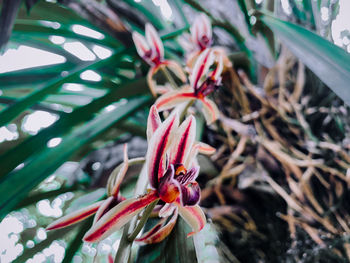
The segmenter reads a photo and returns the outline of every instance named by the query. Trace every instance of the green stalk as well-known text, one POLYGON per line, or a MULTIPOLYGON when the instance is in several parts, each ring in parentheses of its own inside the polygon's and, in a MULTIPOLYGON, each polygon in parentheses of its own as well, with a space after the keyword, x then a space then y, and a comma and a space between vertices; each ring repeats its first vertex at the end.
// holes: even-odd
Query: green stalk
POLYGON ((149 205, 148 205, 143 214, 138 224, 133 231, 128 237, 128 241, 131 242, 133 242, 137 236, 144 226, 152 212, 156 205, 157 205, 158 201, 159 200, 155 200, 149 205))

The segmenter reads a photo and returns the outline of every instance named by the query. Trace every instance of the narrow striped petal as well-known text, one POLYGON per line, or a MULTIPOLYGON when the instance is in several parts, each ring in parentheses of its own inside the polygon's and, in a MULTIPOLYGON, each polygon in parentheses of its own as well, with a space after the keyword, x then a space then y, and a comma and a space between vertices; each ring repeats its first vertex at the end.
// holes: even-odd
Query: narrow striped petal
POLYGON ((110 210, 121 202, 125 200, 125 198, 120 195, 116 196, 111 196, 109 197, 101 204, 94 217, 93 224, 94 224, 105 214, 110 210))
POLYGON ((81 221, 91 216, 96 213, 101 204, 105 201, 104 200, 95 203, 91 205, 78 210, 60 218, 56 220, 49 225, 47 226, 46 230, 50 230, 62 228, 72 225, 81 221))
MULTIPOLYGON (((115 197, 117 197, 119 193, 120 187, 121 184, 127 172, 129 165, 129 161, 128 157, 127 150, 128 149, 127 144, 124 144, 123 153, 123 163, 121 168, 116 176, 114 180, 113 189, 112 187, 111 194, 115 197)), ((112 175, 110 176, 113 176, 113 172, 112 175)))
POLYGON ((201 30, 200 35, 204 36, 203 35, 207 37, 210 42, 211 42, 212 38, 212 26, 209 18, 206 14, 202 13, 200 15, 201 26, 200 29, 201 30))
POLYGON ((163 62, 162 63, 162 64, 169 68, 182 82, 186 82, 186 76, 181 66, 176 62, 171 60, 167 60, 163 62))
POLYGON ((133 32, 132 35, 133 40, 136 48, 137 52, 141 58, 144 58, 145 54, 150 50, 150 48, 146 40, 142 35, 137 32, 133 32))
POLYGON ((147 122, 147 141, 150 141, 151 138, 154 133, 161 124, 162 123, 156 106, 154 105, 151 106, 147 122))
POLYGON ((201 20, 200 16, 197 16, 194 20, 194 21, 190 29, 191 36, 192 42, 199 46, 200 46, 199 39, 200 41, 200 34, 201 28, 200 30, 201 24, 201 20))
POLYGON ((208 125, 212 123, 218 119, 220 114, 220 113, 215 103, 211 100, 206 97, 205 97, 201 99, 201 101, 203 104, 203 108, 202 108, 204 116, 208 125))
POLYGON ((199 153, 206 155, 211 155, 215 153, 216 151, 217 150, 213 147, 205 143, 201 142, 196 142, 198 143, 195 143, 194 147, 198 148, 199 153))
POLYGON ((171 144, 173 134, 178 127, 179 120, 178 113, 174 111, 158 128, 154 134, 149 142, 148 149, 146 156, 146 165, 148 173, 150 183, 152 187, 157 188, 158 184, 159 177, 163 176, 165 172, 166 167, 165 166, 166 164, 165 155, 168 148, 171 144))
POLYGON ((208 73, 209 68, 213 63, 214 62, 214 58, 213 54, 210 49, 205 49, 200 55, 196 61, 192 72, 190 78, 190 83, 194 90, 197 90, 200 85, 200 81, 203 76, 208 73))
POLYGON ((146 37, 147 40, 149 44, 155 51, 160 61, 161 60, 162 60, 164 56, 164 49, 163 44, 157 32, 153 26, 149 23, 147 23, 145 27, 146 37))
POLYGON ((197 98, 194 94, 193 92, 182 92, 182 90, 178 90, 180 91, 172 91, 162 95, 156 100, 155 104, 160 112, 166 110, 173 108, 178 105, 184 102, 188 102, 192 100, 197 98))
POLYGON ((210 75, 213 80, 215 81, 219 81, 221 79, 221 75, 223 70, 224 63, 223 62, 223 56, 222 54, 218 54, 216 57, 216 61, 217 63, 216 68, 212 71, 210 75))
POLYGON ((177 209, 176 208, 173 215, 166 225, 164 227, 164 224, 167 218, 163 218, 158 224, 151 229, 145 233, 139 238, 134 241, 141 242, 144 244, 151 244, 158 243, 162 241, 170 234, 174 227, 176 223, 178 215, 177 209))
POLYGON ((149 70, 146 77, 148 86, 153 97, 157 97, 156 93, 156 83, 153 79, 153 77, 160 68, 161 65, 156 65, 158 66, 152 66, 149 70))
POLYGON ((200 205, 190 206, 182 206, 179 204, 177 204, 179 213, 182 218, 192 227, 193 231, 191 232, 187 235, 188 237, 200 231, 205 226, 206 222, 206 218, 203 211, 199 206, 200 205))
POLYGON ((170 203, 166 203, 160 210, 159 213, 159 217, 167 217, 171 215, 176 207, 174 204, 170 203))
POLYGON ((187 117, 185 121, 181 124, 174 137, 176 137, 175 138, 172 145, 170 149, 170 164, 183 164, 188 157, 189 154, 195 141, 196 133, 196 121, 193 115, 187 117))
POLYGON ((152 202, 158 199, 156 191, 152 191, 147 194, 143 196, 136 198, 132 198, 124 201, 119 204, 110 210, 99 219, 84 236, 83 240, 87 242, 97 242, 106 238, 113 232, 121 228, 122 227, 144 208, 152 202))

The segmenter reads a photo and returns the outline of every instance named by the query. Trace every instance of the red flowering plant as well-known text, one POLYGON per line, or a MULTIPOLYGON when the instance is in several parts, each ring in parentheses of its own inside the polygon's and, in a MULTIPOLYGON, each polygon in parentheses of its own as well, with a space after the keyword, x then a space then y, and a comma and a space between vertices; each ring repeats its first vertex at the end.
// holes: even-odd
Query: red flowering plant
POLYGON ((162 218, 158 224, 135 241, 146 243, 156 243, 161 241, 172 231, 179 213, 194 230, 187 236, 199 232, 204 226, 206 221, 204 213, 198 204, 200 197, 200 187, 196 181, 199 171, 199 167, 196 161, 196 153, 212 154, 216 150, 207 144, 195 142, 196 126, 196 119, 190 115, 180 126, 178 112, 174 111, 163 123, 156 108, 152 106, 148 117, 147 136, 149 144, 145 163, 150 187, 146 194, 130 199, 126 199, 119 194, 120 185, 127 171, 129 161, 127 155, 127 147, 124 148, 124 163, 118 168, 118 172, 111 176, 108 183, 109 197, 92 205, 67 215, 57 220, 48 226, 47 230, 58 229, 78 222, 94 214, 95 216, 92 227, 84 236, 84 242, 98 242, 122 227, 136 215, 153 202, 161 201, 163 205, 158 214, 162 218))

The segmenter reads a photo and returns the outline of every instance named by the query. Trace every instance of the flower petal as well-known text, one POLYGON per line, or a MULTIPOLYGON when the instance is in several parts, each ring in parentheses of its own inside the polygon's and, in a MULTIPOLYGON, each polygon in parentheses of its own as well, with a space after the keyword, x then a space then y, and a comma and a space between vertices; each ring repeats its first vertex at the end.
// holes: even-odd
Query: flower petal
POLYGON ((153 79, 153 77, 160 68, 161 66, 161 64, 158 65, 154 66, 153 66, 150 68, 147 74, 147 78, 146 76, 148 86, 150 90, 153 97, 156 97, 156 83, 153 79))
POLYGON ((215 69, 211 72, 210 77, 211 75, 212 80, 221 82, 219 81, 221 80, 221 76, 223 69, 224 65, 223 60, 223 55, 221 54, 217 54, 216 56, 216 60, 217 64, 215 69))
POLYGON ((208 125, 215 121, 219 118, 220 113, 215 103, 211 100, 206 97, 205 97, 201 99, 201 101, 203 104, 203 108, 202 108, 204 116, 208 125))
POLYGON ((109 253, 108 256, 108 263, 114 263, 114 260, 111 253, 109 253))
POLYGON ((193 181, 195 182, 189 182, 185 184, 181 184, 181 188, 182 204, 185 206, 192 206, 198 204, 198 203, 200 199, 200 188, 197 182, 193 181))
POLYGON ((203 211, 199 206, 200 205, 190 206, 182 206, 179 204, 177 204, 179 213, 184 220, 192 227, 193 231, 194 232, 190 232, 187 236, 188 237, 198 232, 205 226, 206 222, 206 218, 203 211))
POLYGON ((159 213, 159 217, 167 217, 171 215, 173 212, 175 208, 176 210, 176 206, 171 203, 167 203, 160 209, 159 213))
MULTIPOLYGON (((120 169, 118 173, 115 177, 113 187, 110 194, 116 197, 118 196, 120 188, 120 186, 124 178, 129 166, 129 161, 127 151, 127 144, 124 144, 123 152, 124 154, 122 167, 120 169)), ((114 171, 113 171, 111 175, 112 177, 114 171)))
POLYGON ((94 217, 93 224, 94 224, 105 214, 110 210, 121 202, 125 200, 125 198, 119 195, 117 196, 111 196, 109 197, 101 204, 94 217))
POLYGON ((166 110, 173 108, 178 105, 184 102, 188 102, 192 100, 197 98, 194 94, 193 92, 182 92, 182 90, 174 91, 172 91, 162 95, 156 100, 155 104, 160 112, 166 110))
POLYGON ((87 242, 96 242, 101 240, 105 238, 115 231, 119 229, 123 226, 145 207, 154 201, 158 199, 157 191, 152 191, 147 194, 141 197, 128 199, 120 203, 105 214, 98 220, 84 236, 83 240, 87 242))
POLYGON ((208 39, 210 45, 212 38, 212 26, 209 18, 206 14, 202 13, 200 15, 201 25, 200 30, 201 30, 199 35, 205 35, 208 39))
POLYGON ((162 63, 162 64, 168 67, 182 82, 186 82, 186 76, 181 66, 176 62, 171 60, 167 60, 163 62, 162 63))
POLYGON ((194 146, 194 147, 198 148, 199 153, 206 155, 211 155, 215 153, 216 151, 217 150, 213 147, 205 143, 201 142, 197 142, 194 146))
POLYGON ((150 183, 152 187, 157 188, 159 179, 165 172, 166 166, 165 168, 166 161, 164 157, 168 148, 171 144, 172 138, 173 138, 173 134, 178 127, 179 119, 177 112, 173 112, 157 129, 149 142, 148 149, 146 156, 146 166, 148 173, 150 183))
POLYGON ((188 117, 187 117, 185 121, 181 124, 176 133, 172 145, 170 149, 170 164, 183 164, 188 157, 189 154, 195 141, 196 133, 196 119, 192 115, 188 117))
POLYGON ((49 225, 47 226, 46 230, 50 230, 62 228, 72 225, 79 222, 96 213, 96 212, 100 206, 104 201, 105 200, 102 200, 91 205, 83 208, 71 213, 64 216, 56 220, 49 225))
POLYGON ((199 171, 199 166, 195 166, 190 169, 184 174, 185 173, 180 173, 175 179, 181 184, 188 184, 186 183, 192 182, 198 177, 199 171))
POLYGON ((202 77, 203 76, 208 72, 209 68, 213 63, 214 62, 214 58, 213 54, 210 49, 205 49, 200 55, 196 61, 192 72, 190 78, 190 83, 194 90, 197 90, 200 85, 199 82, 202 77))
POLYGON ((145 27, 146 38, 149 44, 156 53, 160 61, 164 56, 164 49, 163 44, 157 32, 151 23, 147 23, 145 27))
POLYGON ((168 169, 164 176, 161 177, 159 181, 159 185, 157 189, 158 194, 160 199, 165 202, 167 203, 171 203, 175 201, 180 195, 181 191, 180 185, 178 181, 174 179, 175 169, 174 171, 174 166, 171 164, 168 169))
POLYGON ((147 141, 150 141, 151 138, 154 133, 161 124, 162 122, 159 115, 157 108, 155 105, 152 105, 152 107, 150 109, 147 122, 147 141))
POLYGON ((141 58, 145 58, 144 57, 146 53, 146 52, 150 50, 150 48, 146 40, 142 35, 137 32, 134 31, 132 34, 132 36, 137 52, 141 58))
POLYGON ((170 234, 176 223, 176 222, 178 215, 177 209, 176 209, 172 217, 164 227, 164 224, 167 218, 163 218, 159 223, 150 230, 142 235, 139 239, 135 239, 135 241, 144 243, 145 244, 151 244, 158 243, 162 241, 170 234))

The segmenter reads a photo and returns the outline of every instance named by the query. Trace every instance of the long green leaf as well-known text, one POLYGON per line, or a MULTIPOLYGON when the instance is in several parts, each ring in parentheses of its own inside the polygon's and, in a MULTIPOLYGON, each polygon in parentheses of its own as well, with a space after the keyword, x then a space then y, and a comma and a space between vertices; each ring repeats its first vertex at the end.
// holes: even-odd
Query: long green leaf
POLYGON ((101 67, 102 66, 108 64, 109 61, 115 59, 120 56, 120 52, 125 49, 121 49, 119 52, 108 59, 100 61, 95 62, 91 62, 85 63, 74 70, 70 72, 64 77, 59 77, 53 80, 47 84, 37 91, 22 99, 15 104, 9 107, 0 113, 0 127, 6 124, 13 119, 20 113, 40 100, 44 98, 51 93, 52 93, 59 89, 61 85, 72 80, 72 78, 76 76, 82 72, 89 69, 101 67))
POLYGON ((307 66, 327 85, 348 105, 350 105, 350 89, 349 85, 350 81, 350 54, 344 50, 312 32, 302 27, 289 22, 283 21, 266 14, 261 16, 261 20, 272 29, 272 30, 291 51, 296 56, 307 66))
POLYGON ((52 173, 65 161, 83 146, 91 141, 110 127, 123 120, 150 101, 150 96, 142 96, 130 100, 127 104, 123 105, 108 113, 102 114, 84 125, 75 129, 69 134, 63 137, 61 142, 56 148, 46 148, 36 156, 20 170, 7 175, 1 180, 0 187, 0 218, 2 218, 9 212, 37 185, 44 179, 52 173))
POLYGON ((49 139, 59 136, 65 133, 74 126, 81 122, 89 120, 97 111, 119 99, 146 93, 146 86, 145 79, 139 79, 139 80, 127 83, 121 86, 117 86, 110 92, 104 96, 95 100, 87 105, 79 108, 68 114, 62 114, 59 120, 51 126, 42 130, 36 135, 29 138, 19 145, 13 148, 1 156, 0 157, 1 166, 0 173, 0 178, 1 178, 12 170, 18 165, 24 161, 34 153, 41 150, 46 144, 49 139))

